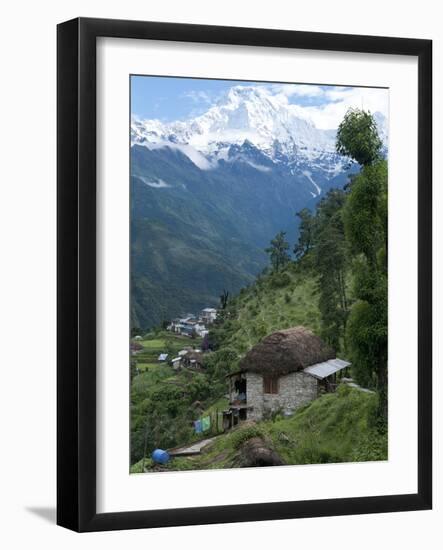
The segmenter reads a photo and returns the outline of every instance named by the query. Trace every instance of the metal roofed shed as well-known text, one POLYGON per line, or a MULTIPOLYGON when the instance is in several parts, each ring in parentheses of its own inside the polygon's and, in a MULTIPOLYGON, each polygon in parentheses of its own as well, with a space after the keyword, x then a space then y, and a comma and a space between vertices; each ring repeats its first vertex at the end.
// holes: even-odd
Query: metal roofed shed
POLYGON ((304 372, 320 380, 322 380, 327 377, 351 365, 351 363, 341 359, 340 358, 330 359, 330 360, 306 367, 303 371, 304 372))

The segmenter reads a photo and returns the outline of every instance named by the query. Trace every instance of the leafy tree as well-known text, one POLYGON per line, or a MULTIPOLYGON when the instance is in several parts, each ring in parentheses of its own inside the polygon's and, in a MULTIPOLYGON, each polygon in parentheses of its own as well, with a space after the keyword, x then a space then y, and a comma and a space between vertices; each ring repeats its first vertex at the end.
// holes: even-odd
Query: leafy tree
POLYGON ((377 131, 377 127, 374 119, 370 112, 358 109, 350 108, 346 113, 343 120, 340 124, 337 133, 336 149, 338 153, 352 158, 357 161, 360 165, 365 166, 370 165, 380 158, 380 154, 382 143, 377 131))
POLYGON ((347 340, 353 363, 354 375, 359 383, 376 387, 380 394, 380 405, 382 416, 386 417, 387 411, 387 191, 388 177, 386 161, 380 157, 381 141, 377 133, 375 122, 370 113, 357 110, 349 110, 340 125, 337 137, 337 150, 343 154, 347 154, 363 165, 362 170, 353 179, 349 187, 349 193, 343 212, 345 235, 353 255, 354 295, 357 300, 351 309, 347 329, 347 340))
POLYGON ((288 253, 289 247, 289 243, 285 240, 286 232, 280 231, 270 242, 271 246, 265 249, 265 252, 269 255, 272 267, 276 271, 278 271, 290 261, 290 257, 288 253))
POLYGON ((342 213, 346 197, 344 192, 340 190, 331 190, 319 204, 315 218, 315 230, 313 238, 316 246, 313 248, 314 264, 318 282, 319 302, 322 324, 322 336, 333 348, 340 349, 342 340, 344 340, 346 326, 349 310, 346 286, 346 274, 349 266, 348 254, 343 225, 342 213))
POLYGON ((376 387, 381 395, 380 405, 386 415, 387 381, 387 237, 387 161, 381 160, 370 166, 365 167, 354 181, 350 193, 348 202, 344 211, 345 231, 352 250, 356 256, 353 266, 354 280, 354 293, 357 300, 350 314, 348 332, 348 338, 358 381, 376 387))
POLYGON ((314 235, 313 236, 315 219, 311 212, 308 208, 305 208, 296 214, 300 218, 299 229, 299 238, 294 248, 295 259, 298 260, 302 258, 306 254, 310 251, 313 245, 314 235))
POLYGON ((387 246, 387 163, 383 159, 371 165, 365 166, 360 173, 353 180, 344 214, 346 235, 354 255, 360 253, 365 256, 372 270, 377 268, 377 255, 380 249, 387 246))

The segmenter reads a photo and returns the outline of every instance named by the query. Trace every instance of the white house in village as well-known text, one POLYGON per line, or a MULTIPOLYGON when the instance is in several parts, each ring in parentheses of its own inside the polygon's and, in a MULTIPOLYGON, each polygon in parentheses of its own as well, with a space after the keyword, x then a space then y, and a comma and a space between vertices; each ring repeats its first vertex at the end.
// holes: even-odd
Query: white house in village
POLYGON ((195 316, 182 318, 174 319, 167 328, 167 329, 175 333, 183 335, 190 336, 190 337, 194 334, 200 337, 204 337, 208 332, 208 331, 203 321, 195 319, 195 316))
POLYGON ((213 323, 216 319, 217 315, 217 310, 214 308, 204 308, 201 312, 200 316, 202 321, 205 323, 209 324, 213 323))
POLYGON ((307 328, 300 326, 275 332, 265 338, 250 350, 240 362, 240 369, 228 375, 230 404, 229 409, 224 412, 224 427, 229 428, 245 419, 260 421, 269 414, 277 411, 288 414, 317 398, 321 393, 334 391, 337 385, 336 374, 350 366, 349 362, 336 358, 335 352, 324 342, 307 328))

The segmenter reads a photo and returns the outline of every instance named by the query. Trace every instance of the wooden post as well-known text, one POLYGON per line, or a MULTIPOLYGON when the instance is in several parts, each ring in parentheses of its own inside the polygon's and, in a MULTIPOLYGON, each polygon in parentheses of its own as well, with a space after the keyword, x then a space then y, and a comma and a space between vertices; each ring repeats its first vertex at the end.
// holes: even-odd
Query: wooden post
POLYGON ((144 438, 144 447, 142 465, 142 473, 146 472, 145 471, 145 461, 147 446, 147 441, 148 431, 149 421, 147 420, 146 422, 144 438))

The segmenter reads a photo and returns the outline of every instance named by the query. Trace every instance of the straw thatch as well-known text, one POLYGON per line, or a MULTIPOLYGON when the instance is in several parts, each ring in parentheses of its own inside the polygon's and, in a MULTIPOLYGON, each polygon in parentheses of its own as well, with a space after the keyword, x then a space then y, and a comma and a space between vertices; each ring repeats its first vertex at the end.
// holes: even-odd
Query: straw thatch
POLYGON ((299 326, 275 332, 266 337, 249 351, 240 363, 240 370, 272 375, 282 375, 301 370, 309 366, 335 358, 335 352, 320 338, 304 327, 299 326))
POLYGON ((186 364, 191 363, 191 361, 195 361, 195 364, 199 365, 203 365, 203 356, 202 352, 201 352, 193 350, 192 351, 188 351, 183 357, 183 359, 186 364))

